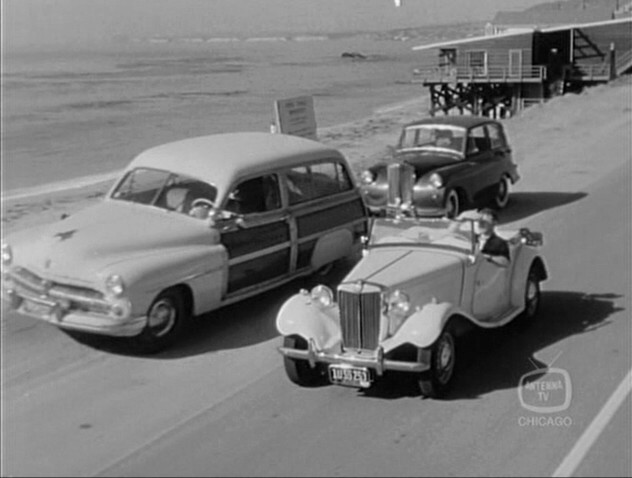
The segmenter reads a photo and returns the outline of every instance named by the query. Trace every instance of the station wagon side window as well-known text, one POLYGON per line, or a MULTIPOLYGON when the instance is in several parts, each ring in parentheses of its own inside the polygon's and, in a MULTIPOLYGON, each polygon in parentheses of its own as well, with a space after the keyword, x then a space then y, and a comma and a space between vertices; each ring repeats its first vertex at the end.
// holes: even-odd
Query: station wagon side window
POLYGON ((286 175, 289 198, 289 204, 295 204, 351 190, 353 186, 348 173, 344 165, 338 162, 330 161, 326 162, 292 168, 286 175))
POLYGON ((229 194, 228 199, 224 209, 237 214, 245 214, 262 213, 279 209, 281 204, 278 175, 272 174, 249 179, 238 183, 229 194))
POLYGON ((477 154, 491 150, 490 149, 490 142, 487 136, 485 126, 481 125, 471 129, 468 135, 467 148, 467 154, 477 154))
POLYGON ((496 149, 501 148, 505 146, 505 142, 504 137, 501 130, 499 126, 495 124, 488 124, 487 129, 489 137, 491 144, 491 149, 496 149))

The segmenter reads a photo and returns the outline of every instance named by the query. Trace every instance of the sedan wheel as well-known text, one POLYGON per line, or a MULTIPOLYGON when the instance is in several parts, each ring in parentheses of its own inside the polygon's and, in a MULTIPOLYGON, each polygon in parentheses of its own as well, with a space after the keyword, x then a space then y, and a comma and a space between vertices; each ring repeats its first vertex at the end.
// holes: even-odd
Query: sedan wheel
POLYGON ((164 349, 173 343, 181 331, 186 314, 182 295, 175 289, 163 291, 149 307, 147 315, 147 322, 145 327, 141 333, 133 339, 135 348, 142 353, 155 353, 164 349))
POLYGON ((432 347, 431 352, 431 366, 429 370, 422 373, 419 379, 419 385, 423 396, 434 398, 438 398, 444 395, 448 391, 454 374, 456 362, 456 355, 455 338, 450 330, 445 330, 432 347))
POLYGON ((509 200, 510 188, 510 182, 508 176, 503 176, 497 185, 493 201, 493 206, 499 209, 504 208, 507 204, 509 200))
POLYGON ((458 195, 455 190, 451 190, 446 194, 445 209, 445 213, 446 217, 451 219, 455 218, 459 215, 460 211, 460 200, 458 195))

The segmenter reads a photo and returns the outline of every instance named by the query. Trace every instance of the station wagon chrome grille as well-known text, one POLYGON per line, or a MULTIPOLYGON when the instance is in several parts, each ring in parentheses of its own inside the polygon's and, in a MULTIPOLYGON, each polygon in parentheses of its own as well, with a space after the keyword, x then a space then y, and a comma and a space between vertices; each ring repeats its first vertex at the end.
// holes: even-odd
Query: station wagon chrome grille
POLYGON ((70 304, 70 308, 93 312, 106 314, 110 312, 111 306, 105 299, 103 293, 93 289, 82 287, 63 284, 45 280, 32 272, 22 267, 14 268, 12 278, 19 287, 21 291, 29 295, 48 297, 54 299, 66 301, 70 304))
POLYGON ((345 348, 366 349, 373 350, 377 348, 379 339, 380 325, 381 295, 379 291, 363 292, 357 293, 343 290, 339 290, 338 297, 340 312, 340 317, 343 345, 345 348))

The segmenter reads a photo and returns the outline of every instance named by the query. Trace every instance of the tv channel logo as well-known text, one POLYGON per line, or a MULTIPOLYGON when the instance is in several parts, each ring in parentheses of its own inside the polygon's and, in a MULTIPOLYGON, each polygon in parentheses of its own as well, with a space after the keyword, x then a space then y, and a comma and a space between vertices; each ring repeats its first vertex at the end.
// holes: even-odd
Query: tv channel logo
POLYGON ((518 389, 518 394, 522 407, 530 411, 538 413, 557 413, 565 410, 569 408, 572 396, 572 385, 569 374, 565 369, 558 368, 543 367, 532 371, 525 374, 521 377, 518 389))

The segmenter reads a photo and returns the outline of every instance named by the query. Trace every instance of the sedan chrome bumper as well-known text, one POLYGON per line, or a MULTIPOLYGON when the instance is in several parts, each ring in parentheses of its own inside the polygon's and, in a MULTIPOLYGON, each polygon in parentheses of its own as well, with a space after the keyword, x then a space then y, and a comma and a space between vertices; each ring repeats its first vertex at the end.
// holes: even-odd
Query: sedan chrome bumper
POLYGON ((431 367, 428 363, 404 361, 385 359, 383 349, 380 345, 376 351, 366 355, 361 355, 347 352, 342 354, 332 353, 317 350, 314 341, 310 339, 307 350, 283 347, 278 348, 279 352, 286 357, 301 360, 306 360, 313 369, 317 363, 338 364, 345 364, 373 369, 378 376, 382 376, 385 371, 395 371, 417 373, 426 371, 431 367))

